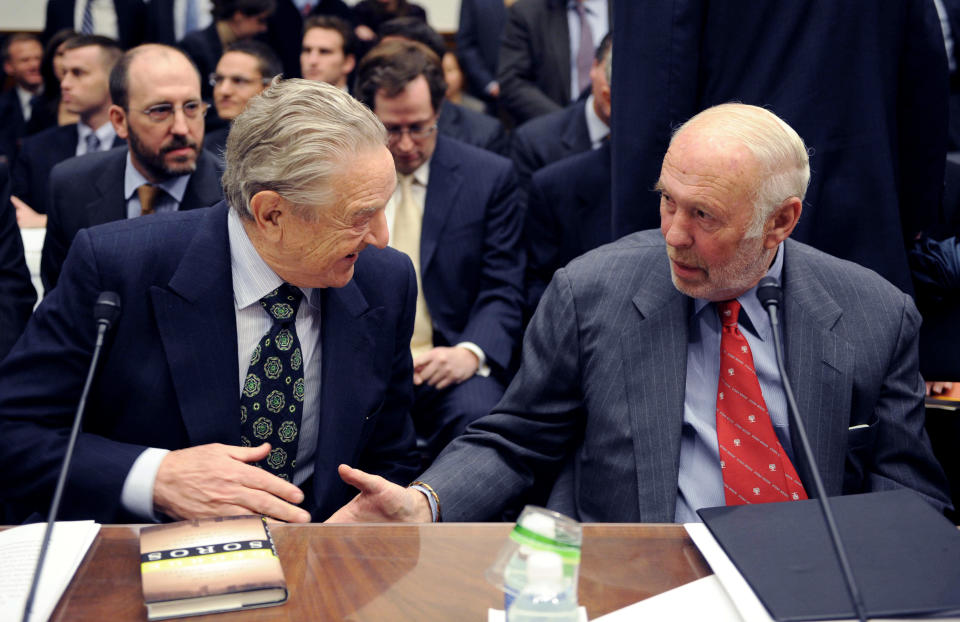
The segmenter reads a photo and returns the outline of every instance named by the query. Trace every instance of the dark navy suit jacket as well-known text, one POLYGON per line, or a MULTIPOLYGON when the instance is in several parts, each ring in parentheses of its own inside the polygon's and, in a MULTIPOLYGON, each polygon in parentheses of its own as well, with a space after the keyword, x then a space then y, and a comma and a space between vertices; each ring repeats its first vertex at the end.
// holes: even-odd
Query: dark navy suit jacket
POLYGON ((614 237, 659 225, 658 198, 651 190, 657 180, 672 128, 711 105, 734 101, 765 107, 792 125, 811 151, 811 182, 793 238, 875 270, 903 290, 912 291, 904 241, 936 220, 942 191, 947 131, 948 82, 944 44, 934 3, 926 0, 783 2, 779 0, 677 0, 673 2, 617 2, 613 33, 618 57, 629 62, 614 63, 613 109, 631 113, 619 117, 623 132, 614 122, 614 237))
POLYGON ((23 111, 15 87, 0 94, 0 162, 5 160, 7 164, 12 166, 19 148, 20 141, 26 132, 27 124, 23 116, 23 111))
POLYGON ((523 297, 524 254, 521 248, 523 214, 517 202, 516 175, 508 159, 440 135, 431 161, 421 234, 421 277, 426 301, 433 324, 435 346, 451 346, 464 341, 473 342, 480 347, 495 370, 508 370, 513 364, 520 338, 523 297))
MULTIPOLYGON (((67 433, 90 359, 95 334, 92 308, 99 293, 106 290, 119 293, 123 309, 109 337, 90 396, 61 510, 63 519, 91 518, 106 523, 138 521, 120 505, 121 487, 135 459, 147 447, 174 449, 210 443, 239 444, 238 353, 226 204, 215 207, 127 220, 81 231, 72 245, 59 286, 44 299, 15 350, 0 367, 0 434, 4 440, 0 455, 2 499, 19 514, 46 511, 65 449, 67 433)), ((409 259, 394 251, 368 248, 358 257, 354 279, 343 288, 322 290, 320 419, 312 495, 314 520, 325 519, 357 493, 338 478, 336 465, 346 462, 405 485, 414 476, 415 463, 413 427, 409 417, 413 369, 409 351, 417 286, 409 259)))
MULTIPOLYGON (((126 201, 124 197, 124 180, 127 148, 120 148, 104 152, 71 158, 55 166, 50 176, 50 191, 48 202, 48 222, 41 260, 41 276, 45 291, 50 291, 56 285, 62 265, 72 241, 79 230, 96 225, 127 218, 126 201)), ((201 149, 196 169, 189 180, 179 210, 183 211, 208 206, 222 200, 219 163, 216 157, 201 149)))
POLYGON ((526 289, 528 313, 532 314, 555 271, 586 252, 612 241, 610 223, 611 199, 611 150, 609 141, 599 148, 571 156, 542 168, 533 175, 528 202, 524 235, 527 254, 527 270, 526 289))
MULTIPOLYGON (((22 200, 39 213, 47 213, 48 186, 49 176, 54 166, 60 162, 75 156, 78 139, 77 123, 68 125, 53 127, 24 139, 13 169, 13 194, 22 200)), ((114 148, 125 145, 127 141, 117 136, 112 143, 114 148)))
POLYGON ((16 223, 15 211, 10 199, 9 169, 5 163, 0 162, 0 360, 8 352, 23 331, 37 298, 25 260, 20 230, 16 223))
POLYGON ((464 73, 468 80, 472 92, 481 97, 486 97, 485 88, 489 83, 495 80, 499 55, 501 37, 506 23, 506 9, 503 0, 462 0, 460 9, 459 26, 456 33, 456 52, 464 73))
POLYGON ((526 189, 533 173, 546 165, 560 160, 571 155, 589 150, 591 145, 585 114, 585 101, 578 101, 565 108, 532 120, 517 128, 511 140, 511 156, 516 166, 522 189, 526 189))
MULTIPOLYGON (((125 50, 144 42, 146 7, 145 3, 140 0, 113 0, 117 19, 120 44, 125 50)), ((53 34, 63 29, 72 29, 79 30, 74 21, 75 17, 75 3, 79 0, 48 0, 46 10, 46 17, 44 30, 42 36, 43 41, 49 41, 53 34)))
POLYGON ((508 156, 509 146, 509 139, 500 121, 493 117, 444 100, 441 105, 441 111, 438 120, 438 129, 441 134, 493 152, 504 156, 508 156))

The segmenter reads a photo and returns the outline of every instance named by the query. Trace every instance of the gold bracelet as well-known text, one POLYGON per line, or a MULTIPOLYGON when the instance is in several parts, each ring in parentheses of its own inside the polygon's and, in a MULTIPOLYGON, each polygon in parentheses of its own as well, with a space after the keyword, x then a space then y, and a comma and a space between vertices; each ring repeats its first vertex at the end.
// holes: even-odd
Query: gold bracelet
POLYGON ((433 499, 436 506, 436 522, 441 521, 441 508, 439 496, 431 486, 423 481, 417 480, 409 484, 408 488, 416 486, 422 487, 424 489, 430 494, 433 499))

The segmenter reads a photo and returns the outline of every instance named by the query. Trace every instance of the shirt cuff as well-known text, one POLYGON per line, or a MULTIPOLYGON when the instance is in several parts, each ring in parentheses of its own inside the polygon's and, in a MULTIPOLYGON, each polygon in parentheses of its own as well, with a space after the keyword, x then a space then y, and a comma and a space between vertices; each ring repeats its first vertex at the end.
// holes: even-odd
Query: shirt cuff
POLYGON ((484 88, 484 94, 490 95, 495 87, 499 86, 499 83, 495 80, 491 80, 484 88))
POLYGON ((121 503, 126 510, 140 517, 153 522, 159 522, 154 513, 153 500, 153 491, 155 480, 161 463, 170 450, 154 448, 148 448, 137 457, 126 478, 123 487, 121 497, 121 503))
POLYGON ((436 501, 434 497, 424 486, 417 484, 413 484, 409 487, 420 492, 427 498, 430 507, 431 515, 431 521, 435 523, 438 521, 438 510, 436 501))
POLYGON ((456 347, 461 347, 466 349, 475 355, 478 359, 478 367, 475 374, 484 377, 488 377, 490 374, 490 369, 486 362, 486 358, 484 353, 480 347, 471 342, 461 342, 456 345, 456 347))

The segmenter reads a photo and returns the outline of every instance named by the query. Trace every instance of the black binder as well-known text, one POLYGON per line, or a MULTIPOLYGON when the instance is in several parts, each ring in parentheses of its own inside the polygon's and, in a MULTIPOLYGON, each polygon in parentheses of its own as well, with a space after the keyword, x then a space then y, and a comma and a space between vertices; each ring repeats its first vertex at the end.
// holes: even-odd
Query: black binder
MULTIPOLYGON (((831 498, 833 510, 868 617, 936 617, 960 614, 960 531, 918 495, 908 489, 831 498)), ((699 509, 698 514, 774 619, 784 621, 853 619, 855 615, 817 500, 699 509)))

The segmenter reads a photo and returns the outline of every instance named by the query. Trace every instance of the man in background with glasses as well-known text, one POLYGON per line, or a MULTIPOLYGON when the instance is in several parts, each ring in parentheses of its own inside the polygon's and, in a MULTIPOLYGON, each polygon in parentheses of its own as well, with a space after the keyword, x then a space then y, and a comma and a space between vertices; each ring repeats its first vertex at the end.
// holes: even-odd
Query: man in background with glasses
POLYGON ((414 403, 412 412, 424 464, 429 464, 438 452, 472 421, 488 413, 499 400, 515 366, 520 342, 524 258, 520 245, 522 214, 517 198, 517 182, 512 161, 437 133, 438 114, 446 88, 438 58, 424 45, 407 41, 386 41, 367 53, 358 70, 357 97, 374 111, 386 127, 399 180, 386 211, 391 246, 410 255, 417 273, 419 292, 415 326, 411 346, 414 368, 414 403))
MULTIPOLYGON (((271 48, 261 42, 252 40, 242 40, 229 44, 217 64, 215 71, 209 75, 209 83, 213 88, 213 99, 217 113, 220 118, 230 122, 240 114, 250 98, 262 92, 274 77, 282 72, 281 62, 271 48)), ((222 160, 230 125, 207 132, 203 147, 222 160)))
POLYGON ((205 104, 200 97, 200 76, 189 58, 176 48, 148 43, 130 50, 115 65, 110 76, 111 107, 110 119, 119 137, 127 140, 129 147, 67 160, 57 165, 51 172, 47 230, 41 261, 41 276, 45 290, 50 291, 56 285, 62 264, 74 237, 80 229, 111 221, 168 211, 185 210, 207 206, 222 199, 217 158, 203 149, 205 104))

